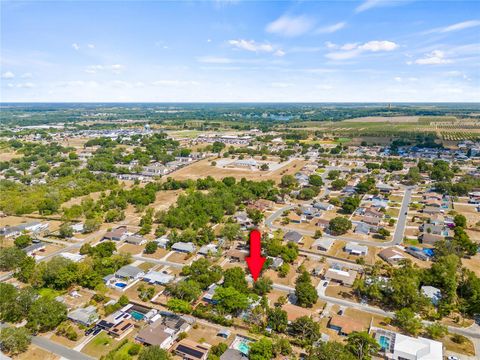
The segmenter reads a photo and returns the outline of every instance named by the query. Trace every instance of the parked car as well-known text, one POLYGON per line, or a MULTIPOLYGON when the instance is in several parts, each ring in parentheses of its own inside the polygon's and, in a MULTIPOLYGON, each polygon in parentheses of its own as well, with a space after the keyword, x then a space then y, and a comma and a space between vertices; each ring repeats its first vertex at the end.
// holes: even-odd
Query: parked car
POLYGON ((93 333, 94 336, 100 333, 102 330, 99 326, 98 329, 97 327, 93 333))
POLYGON ((87 336, 91 334, 95 329, 96 328, 89 328, 91 329, 87 329, 85 332, 85 336, 87 336))

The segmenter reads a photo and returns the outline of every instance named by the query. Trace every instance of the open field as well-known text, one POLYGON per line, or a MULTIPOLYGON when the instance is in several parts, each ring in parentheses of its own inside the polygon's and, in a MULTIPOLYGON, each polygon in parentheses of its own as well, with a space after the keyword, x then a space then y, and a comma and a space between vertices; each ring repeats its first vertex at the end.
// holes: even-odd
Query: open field
POLYGON ((216 161, 216 158, 211 158, 202 160, 178 170, 169 175, 178 180, 195 179, 211 176, 216 179, 222 179, 225 177, 232 176, 238 179, 245 177, 251 180, 273 180, 278 182, 282 176, 288 174, 292 175, 301 169, 308 162, 304 160, 294 160, 283 167, 274 171, 252 171, 248 170, 226 169, 219 168, 211 165, 211 161, 216 161))

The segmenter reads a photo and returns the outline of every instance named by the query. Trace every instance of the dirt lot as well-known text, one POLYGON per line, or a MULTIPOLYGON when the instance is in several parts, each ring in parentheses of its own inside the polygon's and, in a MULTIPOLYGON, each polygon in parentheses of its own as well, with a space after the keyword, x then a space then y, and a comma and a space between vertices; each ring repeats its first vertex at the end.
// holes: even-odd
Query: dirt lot
POLYGON ((476 277, 480 277, 480 255, 478 252, 477 254, 469 259, 463 258, 462 261, 463 266, 474 272, 478 276, 476 277))
POLYGON ((328 296, 337 298, 341 299, 345 299, 351 301, 357 301, 352 288, 337 284, 331 284, 333 285, 328 284, 330 285, 326 288, 325 294, 328 296))
POLYGON ((175 203, 179 195, 185 191, 181 190, 175 190, 173 191, 161 191, 157 192, 155 201, 151 206, 156 210, 154 211, 166 210, 173 204, 175 203))
POLYGON ((143 251, 145 247, 145 245, 137 245, 126 243, 125 243, 118 247, 119 252, 130 253, 134 255, 135 255, 143 253, 143 251))
POLYGON ((139 281, 134 285, 126 290, 124 293, 130 300, 137 301, 141 302, 142 301, 139 297, 139 292, 136 290, 142 285, 146 288, 154 287, 155 291, 154 296, 165 289, 165 287, 158 285, 151 285, 143 281, 139 281))
POLYGON ((218 331, 219 330, 213 327, 201 324, 198 324, 198 327, 195 329, 192 328, 188 333, 188 339, 200 343, 204 342, 212 345, 216 345, 221 342, 226 342, 224 343, 230 344, 233 340, 235 336, 233 334, 227 339, 217 336, 218 331))
POLYGON ((157 248, 156 252, 152 254, 142 254, 143 257, 148 258, 156 259, 160 259, 166 256, 168 252, 168 250, 159 248, 157 248))
POLYGON ((232 176, 238 179, 245 177, 251 180, 275 180, 277 183, 284 174, 293 174, 300 170, 308 162, 304 160, 295 160, 283 167, 274 171, 256 171, 229 169, 223 169, 210 165, 210 161, 215 161, 215 158, 202 160, 171 173, 170 176, 178 180, 195 179, 211 176, 216 179, 222 179, 228 176, 232 176))
POLYGON ((53 360, 60 359, 60 356, 58 356, 48 351, 41 349, 34 345, 31 345, 26 352, 23 353, 14 358, 20 360, 53 360))

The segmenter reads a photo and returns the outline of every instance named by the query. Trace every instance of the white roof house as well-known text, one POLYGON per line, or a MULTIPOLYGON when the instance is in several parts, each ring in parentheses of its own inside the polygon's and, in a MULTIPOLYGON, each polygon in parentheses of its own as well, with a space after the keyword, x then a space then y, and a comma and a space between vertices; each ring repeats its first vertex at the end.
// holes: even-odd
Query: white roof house
POLYGON ((330 238, 320 238, 316 240, 315 240, 311 247, 318 250, 325 251, 329 251, 332 245, 334 244, 335 240, 336 239, 330 238))
POLYGON ((188 253, 192 253, 195 251, 196 247, 192 242, 178 242, 174 244, 173 244, 171 248, 172 250, 180 252, 188 253))
POLYGON ((428 298, 432 303, 434 305, 438 305, 439 301, 441 300, 442 296, 441 290, 435 287, 431 286, 422 286, 421 289, 422 294, 428 298))
POLYGON ((440 342, 424 338, 415 338, 396 333, 393 351, 393 359, 426 360, 439 360, 443 359, 443 344, 440 342))
POLYGON ((71 253, 65 252, 63 252, 58 255, 60 256, 70 260, 74 262, 78 262, 82 260, 84 257, 83 255, 71 253))
POLYGON ((172 275, 166 274, 162 272, 156 271, 150 271, 143 276, 143 280, 150 283, 151 284, 157 284, 164 285, 168 283, 174 279, 175 277, 172 275))
POLYGON ((359 245, 358 243, 354 242, 350 242, 345 245, 344 250, 350 254, 355 255, 367 255, 368 251, 368 247, 363 245, 359 245))

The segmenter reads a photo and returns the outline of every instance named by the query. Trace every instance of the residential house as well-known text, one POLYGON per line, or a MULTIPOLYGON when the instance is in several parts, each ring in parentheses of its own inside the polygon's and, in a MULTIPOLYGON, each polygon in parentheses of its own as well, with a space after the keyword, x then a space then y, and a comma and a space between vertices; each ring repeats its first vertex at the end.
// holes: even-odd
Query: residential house
POLYGON ((37 252, 44 250, 46 247, 46 243, 40 242, 36 243, 34 243, 22 249, 28 256, 35 256, 37 252))
POLYGON ((423 213, 426 214, 430 215, 434 215, 442 213, 442 210, 440 208, 436 207, 427 206, 423 209, 423 213))
POLYGON ((440 289, 437 288, 432 286, 422 286, 421 289, 421 293, 429 299, 433 305, 437 306, 442 298, 442 294, 440 289))
POLYGON ((148 240, 144 238, 141 236, 137 235, 133 235, 131 236, 126 236, 124 239, 125 242, 130 244, 137 245, 142 245, 146 243, 147 241, 148 240))
POLYGON ((220 356, 220 360, 248 360, 248 356, 238 350, 229 348, 220 356))
POLYGON ((306 221, 307 219, 308 218, 304 215, 299 215, 294 212, 290 212, 288 216, 289 222, 299 224, 306 221))
POLYGON ((235 213, 233 217, 237 223, 241 226, 242 230, 246 230, 253 227, 254 225, 253 221, 249 218, 246 212, 242 211, 243 212, 239 212, 235 213))
POLYGON ((123 239, 127 234, 127 227, 125 226, 120 226, 118 227, 105 233, 102 239, 103 240, 119 241, 123 239))
POLYGON ((282 258, 278 257, 268 257, 271 261, 270 269, 271 268, 275 270, 276 270, 281 266, 283 265, 284 261, 282 258))
POLYGON ((320 238, 315 240, 311 247, 312 249, 316 249, 316 250, 328 252, 333 244, 335 243, 335 239, 331 238, 320 238))
POLYGON ((363 216, 362 221, 367 224, 370 225, 378 227, 381 223, 381 221, 382 221, 380 217, 368 216, 363 216))
POLYGON ((176 355, 181 357, 184 360, 203 360, 207 359, 208 354, 210 347, 193 341, 189 339, 183 339, 174 346, 173 351, 176 355))
POLYGON ((351 269, 347 271, 337 269, 333 268, 329 268, 323 277, 327 280, 329 280, 347 286, 352 286, 358 274, 358 272, 354 270, 351 269))
POLYGON ((171 248, 171 250, 179 252, 187 253, 191 253, 195 252, 196 248, 196 246, 191 242, 178 242, 174 244, 173 244, 171 248))
POLYGON ((141 269, 135 266, 131 265, 125 265, 115 272, 115 276, 122 279, 127 280, 131 280, 138 279, 144 276, 144 271, 141 269))
POLYGON ((354 332, 360 332, 365 330, 364 325, 359 321, 353 318, 345 316, 333 315, 330 319, 327 326, 329 328, 338 331, 338 334, 342 336, 346 336, 354 332))
POLYGON ((155 346, 156 345, 163 349, 168 349, 176 339, 179 333, 188 331, 194 322, 193 318, 185 316, 179 316, 172 313, 162 312, 151 319, 153 322, 139 331, 135 339, 139 342, 145 345, 155 346))
POLYGON ((421 241, 424 245, 425 244, 433 245, 439 241, 445 240, 445 237, 442 235, 438 235, 431 233, 425 232, 419 237, 421 237, 421 241))
POLYGON ((388 247, 390 248, 386 248, 379 252, 378 256, 385 261, 393 265, 399 263, 400 261, 405 259, 405 255, 404 257, 400 250, 394 247, 388 247))
POLYGON ((385 358, 395 360, 441 360, 444 358, 443 349, 443 345, 441 342, 421 337, 417 338, 408 336, 388 330, 374 327, 370 327, 370 332, 380 345, 382 354, 384 354, 385 358))
POLYGON ((159 248, 166 249, 168 245, 169 241, 168 237, 165 235, 162 236, 154 240, 159 248))
POLYGON ((84 326, 88 327, 97 322, 99 318, 96 307, 91 305, 84 308, 80 308, 73 310, 68 313, 67 318, 74 322, 78 323, 84 326))
POLYGON ((227 257, 230 258, 231 261, 238 262, 244 262, 247 255, 246 252, 240 250, 234 249, 232 249, 227 252, 227 257))
POLYGON ((296 231, 289 231, 284 235, 283 240, 284 240, 288 242, 293 242, 297 244, 302 244, 303 242, 303 235, 296 231))
POLYGON ((313 204, 313 207, 317 209, 325 211, 329 211, 334 209, 334 205, 328 203, 322 202, 317 202, 313 204))
POLYGON ((158 271, 152 271, 152 270, 143 275, 143 280, 151 284, 165 285, 171 282, 175 277, 175 276, 158 271))
POLYGON ((206 293, 203 295, 202 300, 208 303, 212 304, 216 304, 216 302, 213 298, 215 294, 216 289, 218 286, 218 285, 214 283, 209 286, 206 293))
POLYGON ((63 252, 58 255, 62 257, 63 257, 72 261, 73 262, 78 262, 82 260, 86 256, 75 253, 63 252))
POLYGON ((405 252, 413 256, 418 259, 422 260, 423 261, 427 261, 431 258, 420 249, 413 247, 408 247, 405 252))
POLYGON ((366 235, 370 234, 371 228, 371 226, 363 222, 359 222, 356 226, 354 232, 354 233, 366 235))
POLYGON ((329 220, 325 219, 318 219, 315 224, 317 226, 323 229, 327 229, 329 226, 329 220))
POLYGON ((215 244, 211 243, 203 246, 199 249, 198 254, 206 256, 217 253, 218 249, 218 246, 215 244))
POLYGON ((351 255, 364 256, 368 254, 368 247, 363 245, 359 245, 358 243, 354 242, 350 242, 346 244, 343 250, 351 255))

